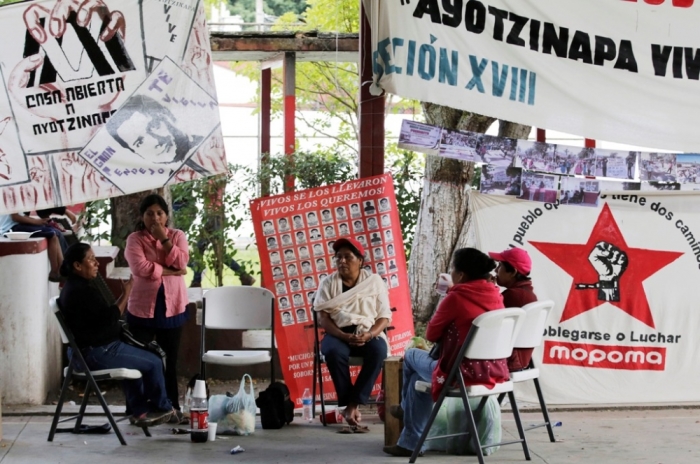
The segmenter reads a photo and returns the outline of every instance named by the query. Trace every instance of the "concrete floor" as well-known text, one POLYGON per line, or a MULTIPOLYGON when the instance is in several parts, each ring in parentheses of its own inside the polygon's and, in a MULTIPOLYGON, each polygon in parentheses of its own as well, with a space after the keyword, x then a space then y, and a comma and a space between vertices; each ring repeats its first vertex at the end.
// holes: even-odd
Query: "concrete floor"
MULTIPOLYGON (((364 417, 372 433, 348 435, 336 434, 337 426, 325 428, 318 423, 304 424, 297 417, 294 423, 279 430, 261 430, 259 423, 255 434, 247 437, 219 437, 216 441, 203 444, 191 443, 188 435, 173 435, 167 426, 152 428, 152 438, 145 437, 140 430, 122 423, 128 446, 121 446, 113 433, 99 436, 89 435, 57 434, 53 444, 46 441, 51 417, 41 416, 3 416, 4 438, 0 444, 0 464, 65 463, 70 464, 93 463, 104 464, 134 462, 163 463, 196 462, 219 463, 387 463, 408 462, 408 458, 393 458, 382 453, 383 426, 376 417, 364 417), (246 451, 241 454, 230 456, 229 449, 240 444, 246 451)), ((545 429, 534 430, 527 433, 533 463, 700 463, 700 411, 695 409, 624 410, 615 409, 599 411, 553 411, 552 421, 561 421, 563 426, 555 428, 558 443, 549 443, 545 429)), ((487 463, 524 462, 522 448, 511 444, 485 459, 487 463)), ((477 462, 475 457, 452 456, 431 452, 417 462, 463 463, 477 462)), ((517 435, 514 423, 508 413, 503 414, 504 439, 517 435)), ((541 416, 536 413, 524 413, 523 418, 526 425, 539 420, 541 416)), ((101 418, 91 417, 86 422, 93 424, 102 423, 101 418)))

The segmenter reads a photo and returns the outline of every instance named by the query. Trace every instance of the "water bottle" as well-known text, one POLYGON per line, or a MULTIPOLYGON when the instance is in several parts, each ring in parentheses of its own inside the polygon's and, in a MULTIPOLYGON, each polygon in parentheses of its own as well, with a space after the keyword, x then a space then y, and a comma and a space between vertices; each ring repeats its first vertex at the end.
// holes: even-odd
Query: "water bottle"
POLYGON ((309 388, 306 388, 303 393, 302 398, 303 411, 302 414, 302 420, 309 422, 312 422, 312 405, 313 399, 311 394, 309 388))
POLYGON ((202 443, 207 442, 208 436, 208 405, 206 392, 206 388, 204 380, 196 380, 195 386, 193 391, 190 409, 190 417, 191 441, 197 443, 202 443))

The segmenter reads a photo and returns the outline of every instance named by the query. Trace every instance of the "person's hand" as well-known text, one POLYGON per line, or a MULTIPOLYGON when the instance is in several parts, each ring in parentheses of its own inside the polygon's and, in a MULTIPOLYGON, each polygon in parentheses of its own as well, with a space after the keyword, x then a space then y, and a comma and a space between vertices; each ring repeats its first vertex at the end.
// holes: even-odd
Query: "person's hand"
POLYGON ((165 227, 158 223, 155 223, 151 226, 150 231, 151 235, 159 241, 168 238, 167 233, 165 229, 165 227))
POLYGON ((486 280, 491 283, 496 284, 496 276, 489 274, 489 275, 486 280))
POLYGON ((121 281, 122 288, 123 292, 127 297, 130 295, 133 285, 133 276, 130 276, 129 280, 127 281, 121 281))
POLYGON ((71 13, 76 13, 76 24, 81 27, 88 27, 95 13, 103 20, 110 19, 100 37, 101 41, 108 41, 118 32, 125 38, 125 20, 123 14, 118 11, 111 12, 102 0, 57 0, 51 12, 38 4, 31 5, 24 13, 24 22, 31 36, 41 45, 49 39, 46 29, 41 25, 40 20, 48 16, 45 24, 49 24, 48 31, 54 38, 60 38, 65 34, 67 21, 71 13))
POLYGON ((50 220, 49 218, 33 218, 34 224, 40 226, 42 226, 47 225, 50 220))
POLYGON ((372 336, 370 332, 366 332, 359 335, 352 335, 351 338, 349 342, 350 346, 362 346, 368 342, 372 339, 372 336))

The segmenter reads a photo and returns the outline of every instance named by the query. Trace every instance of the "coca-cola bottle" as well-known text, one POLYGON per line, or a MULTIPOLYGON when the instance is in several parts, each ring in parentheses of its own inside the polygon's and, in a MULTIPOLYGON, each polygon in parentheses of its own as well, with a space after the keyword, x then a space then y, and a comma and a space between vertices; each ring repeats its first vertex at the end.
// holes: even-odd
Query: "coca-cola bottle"
POLYGON ((207 442, 208 436, 208 405, 206 392, 206 388, 204 380, 196 380, 195 386, 193 391, 190 411, 191 441, 197 443, 202 443, 207 442))

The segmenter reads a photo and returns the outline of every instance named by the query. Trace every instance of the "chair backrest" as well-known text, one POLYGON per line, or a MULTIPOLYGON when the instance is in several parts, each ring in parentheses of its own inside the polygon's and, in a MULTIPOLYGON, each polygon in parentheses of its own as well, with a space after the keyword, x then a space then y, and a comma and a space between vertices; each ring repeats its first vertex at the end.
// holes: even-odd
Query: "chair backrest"
POLYGON ((274 295, 268 290, 263 288, 247 286, 227 286, 210 289, 203 294, 203 311, 204 317, 203 326, 209 329, 263 329, 272 327, 272 316, 274 301, 274 295))
POLYGON ((58 297, 54 297, 49 300, 49 305, 51 309, 55 316, 56 316, 59 328, 62 341, 65 344, 69 344, 69 339, 64 326, 64 321, 62 317, 58 303, 58 297))
POLYGON ((475 319, 465 342, 467 345, 464 356, 470 359, 503 359, 511 356, 514 343, 523 323, 525 312, 519 308, 505 308, 486 312, 475 319))
POLYGON ((522 307, 525 312, 525 316, 523 324, 515 341, 514 348, 534 348, 540 345, 543 339, 546 321, 549 313, 554 306, 554 302, 550 300, 532 302, 522 307))

